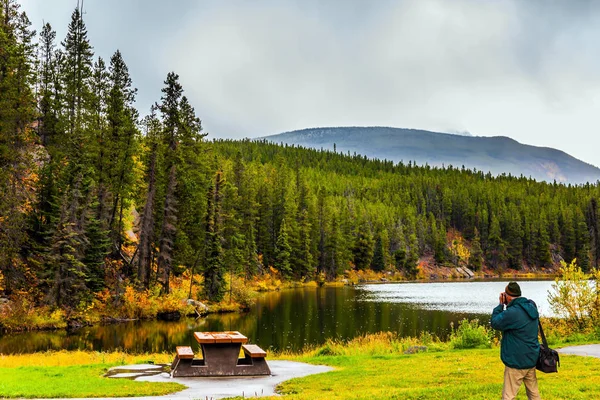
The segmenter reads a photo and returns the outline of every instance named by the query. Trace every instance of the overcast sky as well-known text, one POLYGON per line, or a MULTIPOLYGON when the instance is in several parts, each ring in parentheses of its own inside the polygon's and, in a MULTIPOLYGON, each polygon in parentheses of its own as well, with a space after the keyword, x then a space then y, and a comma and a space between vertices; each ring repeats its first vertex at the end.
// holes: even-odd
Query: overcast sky
MULTIPOLYGON (((478 136, 509 136, 522 143, 557 148, 600 167, 600 1, 486 0, 335 1, 301 0, 243 1, 85 0, 85 21, 95 54, 108 60, 116 48, 122 52, 138 91, 138 107, 143 115, 159 97, 167 72, 177 72, 188 96, 210 137, 236 138, 264 136, 302 128, 332 126, 389 126, 446 132, 463 130, 478 136)), ((43 21, 51 23, 62 41, 77 0, 20 0, 38 32, 43 21)))

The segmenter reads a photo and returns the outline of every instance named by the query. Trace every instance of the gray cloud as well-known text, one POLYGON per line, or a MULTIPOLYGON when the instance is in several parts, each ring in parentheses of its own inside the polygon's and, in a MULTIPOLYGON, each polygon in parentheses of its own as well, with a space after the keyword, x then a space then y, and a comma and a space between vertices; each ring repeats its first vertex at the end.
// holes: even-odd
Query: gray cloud
MULTIPOLYGON (((272 1, 144 1, 86 0, 86 21, 91 41, 99 55, 107 58, 118 47, 123 53, 139 91, 138 103, 143 111, 160 98, 160 88, 168 70, 179 72, 184 88, 212 137, 252 137, 315 126, 380 125, 438 130, 467 130, 476 135, 505 135, 527 144, 560 148, 585 161, 600 165, 598 130, 600 126, 600 47, 600 3, 589 1, 520 1, 430 0, 366 2, 272 1)), ((38 28, 43 17, 53 23, 62 38, 75 1, 23 0, 24 6, 38 28)))

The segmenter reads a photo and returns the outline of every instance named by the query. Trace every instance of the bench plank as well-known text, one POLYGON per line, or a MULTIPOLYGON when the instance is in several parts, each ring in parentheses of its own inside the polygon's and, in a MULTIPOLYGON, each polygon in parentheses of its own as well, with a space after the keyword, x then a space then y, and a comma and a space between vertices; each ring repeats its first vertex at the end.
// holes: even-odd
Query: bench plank
POLYGON ((178 358, 183 359, 194 359, 194 353, 191 347, 187 346, 177 346, 176 349, 178 358))
POLYGON ((246 345, 242 345, 244 352, 252 358, 262 358, 266 357, 266 352, 258 346, 257 345, 249 344, 244 344, 246 345))

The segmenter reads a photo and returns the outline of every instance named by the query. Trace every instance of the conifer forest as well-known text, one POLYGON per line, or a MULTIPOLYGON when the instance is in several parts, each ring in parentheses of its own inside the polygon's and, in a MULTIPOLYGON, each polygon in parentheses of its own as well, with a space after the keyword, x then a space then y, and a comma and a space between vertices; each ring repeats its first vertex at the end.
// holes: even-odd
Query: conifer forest
POLYGON ((207 140, 201 122, 202 112, 191 104, 176 72, 166 74, 161 96, 150 110, 136 110, 136 85, 126 66, 127 55, 116 50, 108 61, 95 56, 81 12, 75 8, 65 38, 58 38, 50 23, 34 28, 15 0, 0 0, 0 289, 2 296, 27 295, 37 304, 60 309, 82 308, 102 291, 117 299, 123 292, 116 288, 128 285, 141 292, 153 288, 168 295, 174 278, 186 272, 203 276, 201 300, 218 301, 224 298, 228 273, 249 280, 275 269, 286 281, 334 280, 349 270, 399 271, 408 279, 415 277, 424 258, 439 266, 467 266, 471 269, 544 271, 554 269, 560 260, 576 260, 585 271, 597 266, 600 258, 599 184, 571 185, 541 182, 508 175, 496 176, 458 166, 435 168, 409 161, 398 163, 333 151, 322 151, 258 140, 207 140))

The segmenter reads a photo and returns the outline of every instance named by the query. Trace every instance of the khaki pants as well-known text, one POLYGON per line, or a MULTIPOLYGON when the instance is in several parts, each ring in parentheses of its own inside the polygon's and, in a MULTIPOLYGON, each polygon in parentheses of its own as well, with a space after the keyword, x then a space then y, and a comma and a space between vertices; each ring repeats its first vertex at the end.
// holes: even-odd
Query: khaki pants
POLYGON ((506 366, 504 374, 504 384, 502 398, 504 400, 514 400, 522 383, 524 383, 526 389, 528 400, 542 400, 539 394, 535 367, 530 369, 515 369, 506 366))

